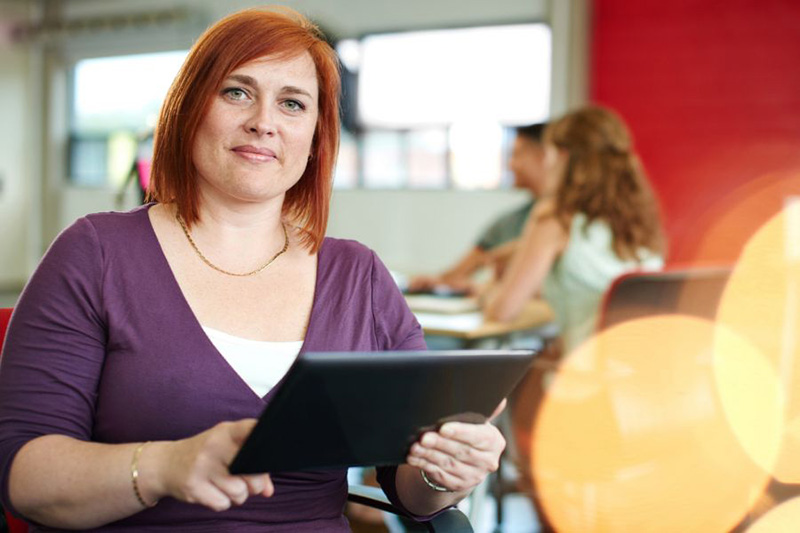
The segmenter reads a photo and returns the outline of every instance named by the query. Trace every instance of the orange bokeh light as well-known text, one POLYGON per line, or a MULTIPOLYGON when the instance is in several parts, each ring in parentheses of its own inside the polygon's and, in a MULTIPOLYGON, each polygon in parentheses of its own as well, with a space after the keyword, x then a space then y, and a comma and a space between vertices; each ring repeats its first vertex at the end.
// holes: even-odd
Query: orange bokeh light
MULTIPOLYGON (((558 531, 700 531, 705 532, 728 531, 742 520, 767 483, 768 474, 753 461, 740 443, 740 438, 752 442, 764 437, 765 428, 777 434, 767 422, 735 433, 728 422, 729 418, 743 419, 732 403, 725 412, 716 388, 720 379, 740 379, 744 370, 762 369, 749 377, 766 382, 758 388, 763 391, 774 379, 757 348, 731 331, 717 332, 718 327, 710 321, 678 315, 663 315, 629 321, 602 332, 567 357, 555 377, 542 404, 534 433, 532 471, 538 495, 549 520, 558 531), (714 372, 713 363, 729 360, 713 353, 716 339, 725 338, 722 348, 733 351, 724 372, 714 372)), ((775 411, 774 396, 754 398, 745 407, 775 411)), ((776 448, 767 438, 762 458, 776 448)))
MULTIPOLYGON (((716 322, 734 330, 755 346, 765 357, 771 373, 775 376, 775 385, 771 386, 765 383, 739 383, 737 389, 727 390, 724 385, 732 382, 722 380, 720 389, 722 396, 733 401, 744 392, 749 396, 776 395, 780 402, 777 460, 762 456, 764 449, 755 450, 756 442, 742 441, 755 460, 767 468, 773 461, 772 471, 777 480, 786 483, 800 483, 800 343, 798 339, 800 332, 800 200, 770 220, 750 239, 733 271, 721 300, 716 322)), ((759 415, 755 412, 748 418, 731 417, 731 423, 738 435, 759 415)))
POLYGON ((762 533, 793 532, 797 531, 800 523, 800 496, 786 501, 775 507, 762 517, 751 527, 747 531, 747 533, 762 533))
POLYGON ((681 223, 673 240, 670 255, 672 261, 677 260, 679 264, 732 264, 739 256, 744 246, 760 227, 781 211, 784 198, 800 191, 800 155, 794 142, 770 140, 759 145, 752 145, 739 152, 732 152, 728 159, 722 160, 718 157, 711 157, 705 162, 695 162, 690 174, 698 179, 711 175, 731 177, 731 186, 727 189, 714 191, 714 201, 703 205, 701 209, 690 212, 675 212, 671 221, 681 223))

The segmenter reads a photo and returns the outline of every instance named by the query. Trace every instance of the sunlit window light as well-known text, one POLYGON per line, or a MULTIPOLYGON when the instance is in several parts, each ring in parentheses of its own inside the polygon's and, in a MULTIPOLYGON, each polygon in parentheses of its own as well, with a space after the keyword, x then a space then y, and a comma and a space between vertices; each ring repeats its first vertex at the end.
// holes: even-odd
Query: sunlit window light
POLYGON ((527 124, 545 120, 549 113, 551 42, 550 28, 544 24, 530 24, 497 26, 373 35, 363 39, 360 53, 359 88, 359 118, 366 127, 412 127, 424 125, 440 125, 469 120, 477 113, 505 125, 527 124))
POLYGON ((170 85, 186 56, 186 51, 168 52, 87 59, 76 63, 74 74, 73 131, 83 133, 106 133, 123 129, 139 132, 152 125, 170 85))

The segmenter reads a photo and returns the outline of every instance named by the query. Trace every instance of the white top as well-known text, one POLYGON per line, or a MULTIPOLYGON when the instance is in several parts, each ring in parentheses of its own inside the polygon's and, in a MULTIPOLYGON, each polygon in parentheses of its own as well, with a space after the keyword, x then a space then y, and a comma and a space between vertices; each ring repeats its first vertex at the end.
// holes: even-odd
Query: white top
POLYGON ((284 376, 299 354, 303 341, 276 342, 251 340, 235 336, 203 326, 204 331, 219 352, 242 379, 259 397, 265 396, 284 376))
POLYGON ((613 250, 613 233, 605 221, 596 220, 587 226, 585 214, 577 213, 572 220, 568 244, 545 279, 542 294, 554 311, 567 354, 591 336, 595 329, 603 294, 616 277, 628 272, 638 270, 657 270, 663 268, 663 257, 645 250, 640 251, 640 261, 620 259, 613 250))

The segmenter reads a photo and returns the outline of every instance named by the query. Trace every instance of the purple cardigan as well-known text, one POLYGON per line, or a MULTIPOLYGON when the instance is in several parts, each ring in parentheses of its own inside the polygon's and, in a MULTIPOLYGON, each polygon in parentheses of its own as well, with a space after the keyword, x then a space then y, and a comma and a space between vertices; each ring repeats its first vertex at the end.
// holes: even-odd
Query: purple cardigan
MULTIPOLYGON (((181 439, 201 432, 220 422, 258 416, 273 393, 259 399, 209 341, 183 296, 158 243, 147 214, 148 205, 126 213, 100 213, 81 218, 63 232, 52 245, 23 292, 12 317, 0 366, 0 486, 3 505, 9 508, 8 487, 9 468, 17 451, 29 440, 45 434, 63 434, 82 440, 109 443, 181 439)), ((421 329, 384 266, 372 251, 357 242, 326 238, 320 248, 313 306, 301 354, 314 351, 419 350, 426 348, 421 329)), ((220 513, 167 498, 154 507, 95 531, 158 532, 178 528, 182 531, 350 531, 342 514, 347 492, 346 469, 274 475, 275 495, 271 498, 251 497, 245 505, 220 513)), ((397 504, 393 467, 380 469, 379 478, 387 495, 397 504)), ((56 531, 40 526, 35 531, 56 531)))

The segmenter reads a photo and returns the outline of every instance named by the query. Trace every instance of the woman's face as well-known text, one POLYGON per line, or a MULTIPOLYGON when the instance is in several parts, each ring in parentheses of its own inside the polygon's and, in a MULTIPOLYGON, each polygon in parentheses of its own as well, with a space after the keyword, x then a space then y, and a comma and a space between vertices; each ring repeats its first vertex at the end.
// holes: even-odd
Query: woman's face
POLYGON ((291 59, 277 59, 268 56, 251 61, 234 70, 222 83, 213 98, 209 109, 198 128, 193 149, 193 161, 198 173, 200 190, 204 198, 219 197, 240 202, 262 202, 283 196, 301 177, 308 162, 318 116, 318 86, 314 62, 308 52, 291 59))
POLYGON ((542 144, 524 136, 518 135, 515 139, 509 163, 509 167, 514 176, 514 187, 531 190, 537 197, 541 192, 544 176, 543 157, 544 153, 542 144))

